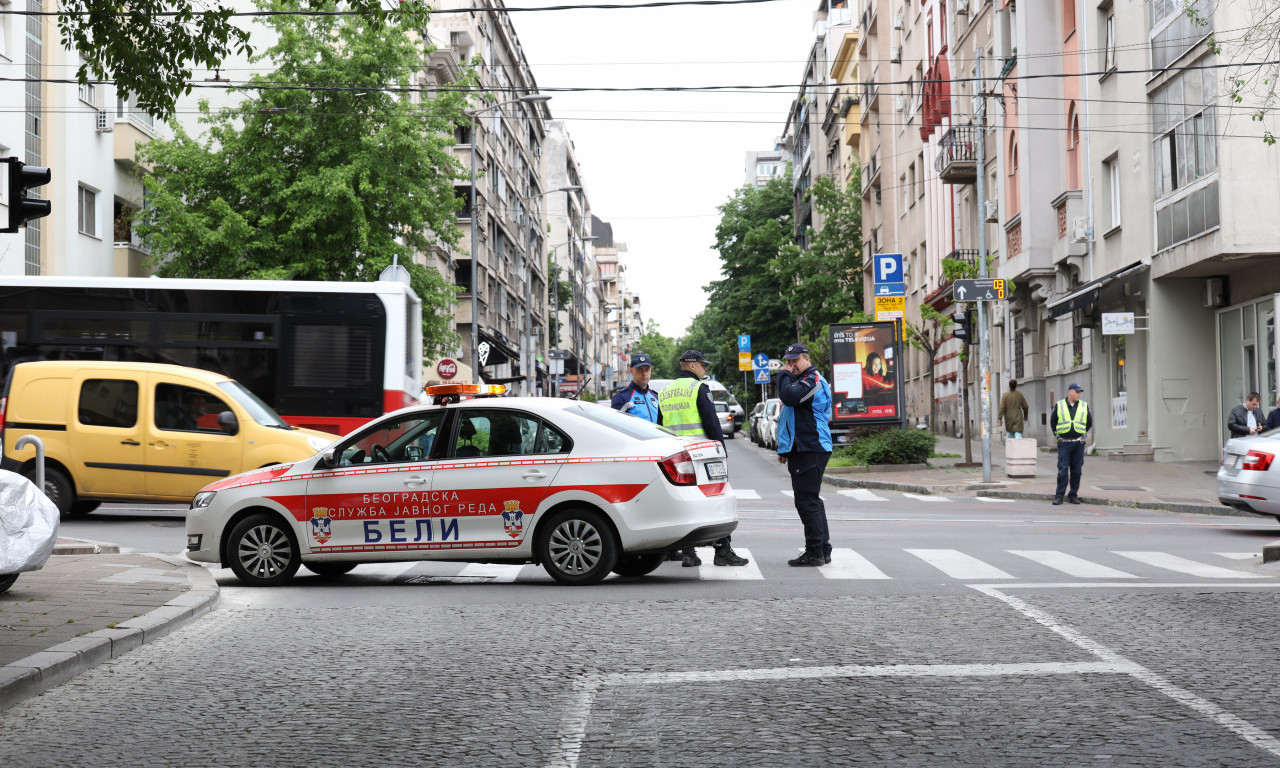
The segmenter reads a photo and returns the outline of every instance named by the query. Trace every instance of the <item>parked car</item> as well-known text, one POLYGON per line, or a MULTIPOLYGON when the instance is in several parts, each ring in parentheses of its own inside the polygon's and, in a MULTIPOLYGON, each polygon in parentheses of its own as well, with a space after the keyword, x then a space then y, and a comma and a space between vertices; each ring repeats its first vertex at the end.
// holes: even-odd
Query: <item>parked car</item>
POLYGON ((35 484, 16 473, 0 470, 0 593, 4 592, 14 584, 20 573, 38 570, 44 566, 55 547, 59 523, 59 515, 56 506, 39 491, 35 484))
POLYGON ((760 423, 762 418, 765 406, 764 402, 760 402, 755 405, 749 418, 749 435, 752 442, 758 445, 761 444, 760 423))
MULTIPOLYGON (((228 478, 207 486, 196 495, 187 516, 188 558, 229 567, 245 585, 272 586, 288 582, 302 565, 320 576, 339 576, 366 562, 435 560, 541 564, 557 582, 591 585, 611 573, 636 578, 657 569, 668 552, 711 543, 737 527, 736 496, 727 481, 726 451, 719 441, 678 437, 654 424, 597 405, 559 398, 477 397, 460 401, 441 394, 440 404, 410 407, 379 418, 309 458, 228 478)), ((491 392, 471 385, 454 385, 450 391, 463 394, 491 392)))
POLYGON ((3 468, 34 479, 35 448, 15 449, 19 438, 28 433, 40 437, 45 447, 45 493, 63 516, 89 513, 103 501, 188 502, 210 480, 277 463, 294 461, 314 454, 337 438, 331 434, 291 426, 239 382, 211 371, 163 364, 96 361, 37 361, 18 364, 11 369, 0 396, 0 440, 3 444, 3 468))
POLYGON ((764 447, 770 449, 775 449, 777 445, 777 427, 781 404, 781 400, 777 398, 766 399, 762 425, 761 434, 764 447))
POLYGON ((728 404, 723 402, 716 402, 715 405, 721 429, 725 439, 734 439, 735 435, 734 416, 728 404))
POLYGON ((1218 473, 1218 498, 1222 504, 1258 514, 1280 517, 1280 455, 1280 429, 1274 429, 1255 436, 1233 438, 1226 443, 1218 473))

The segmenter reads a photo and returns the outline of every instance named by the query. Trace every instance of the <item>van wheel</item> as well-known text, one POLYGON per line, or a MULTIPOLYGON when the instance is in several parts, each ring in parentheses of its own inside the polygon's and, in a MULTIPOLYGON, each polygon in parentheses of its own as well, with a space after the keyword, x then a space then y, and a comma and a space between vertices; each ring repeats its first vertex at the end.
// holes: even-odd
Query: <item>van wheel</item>
POLYGON ((539 527, 535 547, 538 558, 549 575, 557 581, 565 584, 584 585, 600 582, 615 567, 618 547, 611 530, 600 514, 587 509, 570 509, 556 513, 539 527))
POLYGON ((240 581, 250 586, 277 586, 286 583, 294 576, 301 564, 300 551, 291 531, 280 517, 268 514, 256 514, 242 520, 233 528, 228 541, 229 565, 240 581))
POLYGON ((75 501, 71 506, 70 512, 71 516, 81 516, 86 515, 96 510, 102 502, 100 501, 75 501))
MULTIPOLYGON (((47 498, 54 503, 58 510, 61 518, 66 518, 75 514, 75 499, 74 488, 70 480, 65 473, 54 467, 46 466, 43 491, 47 498)), ((35 483, 34 470, 22 473, 31 482, 35 483)))
POLYGON ((10 574, 8 575, 0 575, 0 594, 1 594, 8 590, 16 581, 18 574, 10 574))

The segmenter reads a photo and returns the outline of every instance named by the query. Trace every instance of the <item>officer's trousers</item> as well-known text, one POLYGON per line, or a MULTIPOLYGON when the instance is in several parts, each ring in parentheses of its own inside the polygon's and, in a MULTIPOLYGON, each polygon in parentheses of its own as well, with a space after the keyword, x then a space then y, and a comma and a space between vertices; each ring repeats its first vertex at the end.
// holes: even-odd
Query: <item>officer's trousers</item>
POLYGON ((797 512, 804 528, 806 553, 815 557, 825 557, 830 555, 832 549, 830 544, 828 523, 824 504, 820 496, 823 475, 831 454, 827 452, 807 452, 793 451, 787 454, 787 461, 797 512))
POLYGON ((1069 480, 1069 496, 1073 498, 1077 497, 1081 479, 1085 447, 1084 441, 1071 442, 1059 441, 1058 446, 1058 466, 1057 483, 1055 497, 1061 500, 1068 489, 1069 480))

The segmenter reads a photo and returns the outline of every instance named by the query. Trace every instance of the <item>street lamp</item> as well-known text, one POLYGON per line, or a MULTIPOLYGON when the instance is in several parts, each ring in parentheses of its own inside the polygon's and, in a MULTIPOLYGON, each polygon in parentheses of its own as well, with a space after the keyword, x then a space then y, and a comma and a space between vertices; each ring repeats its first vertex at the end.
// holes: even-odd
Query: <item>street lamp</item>
MULTIPOLYGON (((536 354, 531 332, 532 328, 531 310, 532 298, 532 290, 530 248, 526 245, 525 258, 525 293, 524 330, 521 342, 521 367, 523 379, 523 395, 528 396, 533 393, 535 384, 531 381, 535 366, 536 354)), ((582 185, 569 185, 537 194, 533 197, 542 197, 553 193, 564 192, 568 193, 582 191, 582 185)), ((527 202, 530 198, 523 198, 527 202)))
POLYGON ((477 182, 476 165, 477 117, 484 112, 510 104, 521 103, 546 103, 552 96, 531 94, 466 111, 471 121, 470 152, 470 179, 471 183, 469 199, 471 219, 471 262, 470 269, 471 291, 471 362, 473 374, 473 384, 481 384, 481 379, 479 355, 478 276, 478 212, 476 208, 476 186, 477 182))

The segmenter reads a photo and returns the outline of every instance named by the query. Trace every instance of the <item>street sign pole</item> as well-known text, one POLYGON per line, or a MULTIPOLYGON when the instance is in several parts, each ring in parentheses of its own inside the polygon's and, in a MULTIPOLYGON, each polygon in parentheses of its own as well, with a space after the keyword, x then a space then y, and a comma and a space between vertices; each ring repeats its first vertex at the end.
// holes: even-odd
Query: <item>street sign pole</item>
MULTIPOLYGON (((991 301, 977 302, 978 314, 979 358, 981 390, 981 430, 983 483, 991 482, 991 436, 990 357, 988 312, 991 301)), ((978 274, 981 279, 988 278, 987 259, 987 225, 984 212, 985 190, 985 94, 979 87, 977 124, 979 134, 976 150, 976 198, 978 209, 978 274)))

